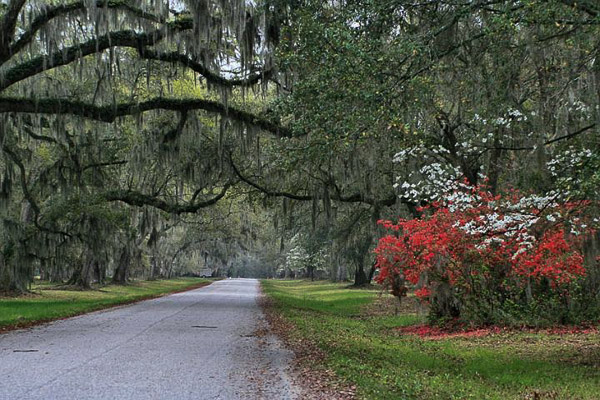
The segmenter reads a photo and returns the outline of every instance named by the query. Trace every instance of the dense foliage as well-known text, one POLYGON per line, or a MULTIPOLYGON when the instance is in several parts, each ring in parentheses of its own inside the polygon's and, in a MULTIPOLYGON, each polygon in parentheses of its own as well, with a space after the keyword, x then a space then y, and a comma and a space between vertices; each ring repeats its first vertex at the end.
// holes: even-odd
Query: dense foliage
MULTIPOLYGON (((370 1, 262 0, 148 1, 6 0, 0 12, 0 203, 0 291, 25 289, 34 276, 86 287, 97 281, 127 282, 131 276, 151 278, 196 273, 209 267, 214 274, 241 276, 312 276, 368 283, 374 274, 376 239, 386 233, 376 220, 403 221, 400 231, 414 232, 414 238, 455 234, 459 270, 503 264, 514 286, 521 288, 528 273, 524 302, 514 293, 505 296, 503 283, 481 278, 472 290, 503 288, 499 296, 487 294, 482 304, 533 304, 548 292, 571 309, 576 293, 586 293, 590 307, 598 301, 598 271, 585 260, 585 277, 580 276, 578 256, 593 260, 599 248, 597 237, 583 229, 575 241, 568 225, 547 227, 541 221, 552 212, 571 213, 570 206, 593 219, 598 196, 600 161, 598 154, 600 10, 594 1, 528 0, 410 2, 402 0, 370 1), (543 213, 526 233, 537 240, 509 262, 507 253, 521 251, 521 244, 511 241, 479 251, 483 239, 453 225, 463 220, 482 230, 477 213, 494 219, 493 200, 514 207, 520 200, 551 197, 559 193, 551 208, 530 204, 520 211, 543 213), (456 192, 463 179, 491 198, 468 210, 456 211, 439 202, 456 192), (565 261, 570 261, 568 272, 545 272, 544 268, 565 261), (562 237, 564 248, 540 246, 562 237), (558 296, 561 286, 569 285, 569 296, 558 296)), ((460 304, 461 316, 472 307, 460 304)), ((422 264, 418 257, 405 262, 422 264)), ((420 294, 434 290, 430 284, 420 294)))
POLYGON ((378 281, 393 288, 399 296, 407 292, 406 284, 417 287, 415 294, 423 301, 430 303, 432 318, 461 317, 467 321, 479 323, 502 323, 546 318, 546 322, 571 322, 583 318, 593 319, 599 308, 595 298, 598 288, 595 284, 582 291, 588 271, 593 276, 598 268, 596 259, 584 260, 584 241, 597 230, 600 220, 590 217, 592 206, 589 201, 564 201, 555 196, 526 196, 516 191, 503 195, 493 195, 483 187, 472 187, 461 183, 461 188, 422 210, 424 214, 420 219, 401 220, 396 224, 386 221, 379 222, 394 233, 380 239, 376 252, 380 271, 378 281))

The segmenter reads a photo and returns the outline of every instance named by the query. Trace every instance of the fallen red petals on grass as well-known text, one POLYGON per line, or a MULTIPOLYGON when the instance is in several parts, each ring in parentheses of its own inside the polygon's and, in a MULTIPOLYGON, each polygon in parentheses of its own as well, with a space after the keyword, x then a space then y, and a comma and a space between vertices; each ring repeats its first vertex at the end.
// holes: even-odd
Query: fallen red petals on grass
POLYGON ((418 336, 425 339, 433 340, 437 340, 453 338, 458 338, 481 337, 506 333, 530 333, 554 335, 575 334, 596 334, 600 332, 597 326, 565 326, 546 328, 540 328, 522 327, 518 328, 493 326, 481 328, 467 328, 463 327, 459 328, 454 327, 450 328, 444 328, 425 325, 414 325, 395 328, 398 334, 418 336))
POLYGON ((453 330, 438 327, 434 327, 426 325, 415 325, 413 326, 400 327, 396 330, 402 334, 412 335, 434 340, 458 337, 480 337, 500 333, 502 332, 502 328, 496 327, 461 330, 453 330))

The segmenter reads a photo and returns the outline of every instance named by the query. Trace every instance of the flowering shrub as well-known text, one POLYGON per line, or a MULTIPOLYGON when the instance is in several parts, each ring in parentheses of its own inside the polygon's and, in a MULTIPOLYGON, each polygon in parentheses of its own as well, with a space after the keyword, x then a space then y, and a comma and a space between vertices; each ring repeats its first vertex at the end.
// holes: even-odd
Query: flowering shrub
POLYGON ((584 201, 576 202, 558 201, 558 195, 540 196, 524 196, 517 191, 495 196, 486 191, 484 186, 473 187, 463 184, 460 190, 456 190, 442 200, 422 209, 422 219, 402 219, 397 222, 379 221, 390 233, 381 238, 375 252, 380 273, 377 279, 380 283, 397 289, 398 284, 416 286, 416 297, 431 304, 431 314, 435 317, 454 317, 468 315, 485 323, 495 322, 497 312, 507 305, 526 304, 542 297, 550 296, 566 304, 571 291, 586 274, 581 248, 582 238, 592 231, 592 225, 598 221, 586 217, 586 209, 591 205, 584 201))

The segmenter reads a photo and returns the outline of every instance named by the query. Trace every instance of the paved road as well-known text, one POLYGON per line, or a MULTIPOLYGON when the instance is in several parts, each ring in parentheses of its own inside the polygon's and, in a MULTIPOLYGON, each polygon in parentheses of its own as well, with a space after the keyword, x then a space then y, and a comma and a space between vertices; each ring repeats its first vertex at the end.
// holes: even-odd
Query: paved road
POLYGON ((204 288, 60 321, 23 331, 16 331, 0 335, 0 399, 292 399, 297 397, 297 391, 286 372, 286 367, 291 355, 272 335, 254 335, 265 323, 257 303, 258 281, 248 279, 233 279, 216 282, 204 288))

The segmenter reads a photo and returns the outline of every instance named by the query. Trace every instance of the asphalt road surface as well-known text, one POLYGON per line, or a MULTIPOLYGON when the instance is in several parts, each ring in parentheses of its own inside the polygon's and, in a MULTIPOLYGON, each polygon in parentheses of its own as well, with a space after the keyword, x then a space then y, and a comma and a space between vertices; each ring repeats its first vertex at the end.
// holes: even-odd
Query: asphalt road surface
POLYGON ((292 399, 300 397, 286 370, 291 355, 274 336, 264 333, 265 322, 257 300, 259 289, 258 281, 249 279, 230 279, 216 282, 206 287, 157 299, 68 319, 29 329, 0 334, 0 399, 277 399, 292 399))

